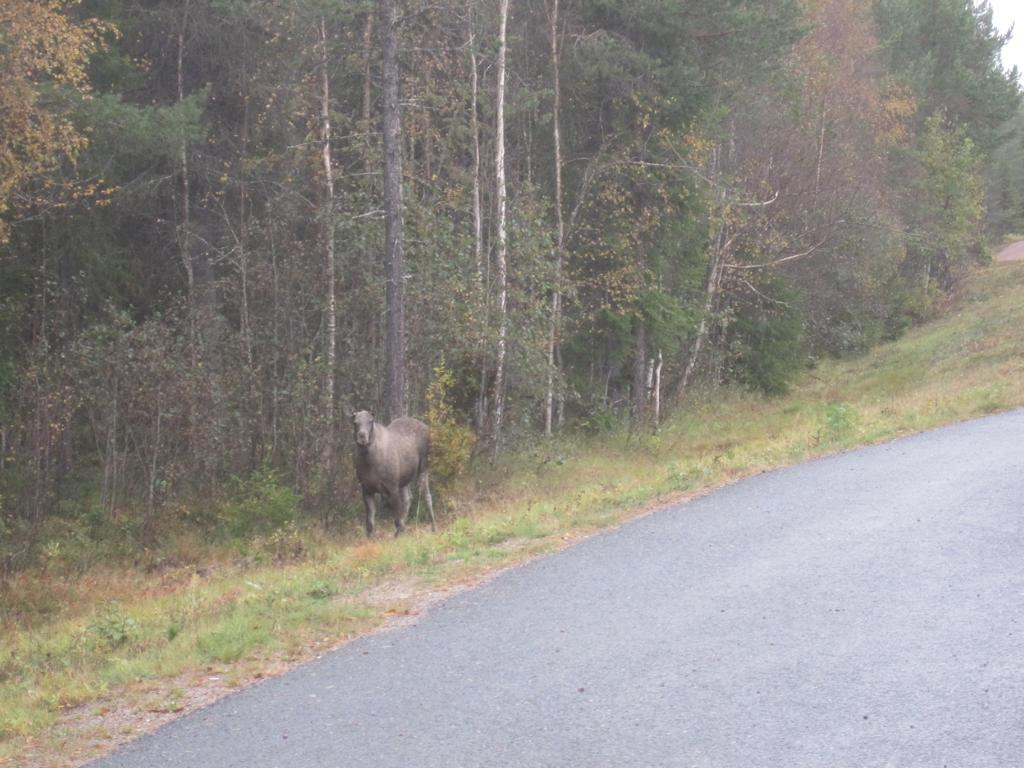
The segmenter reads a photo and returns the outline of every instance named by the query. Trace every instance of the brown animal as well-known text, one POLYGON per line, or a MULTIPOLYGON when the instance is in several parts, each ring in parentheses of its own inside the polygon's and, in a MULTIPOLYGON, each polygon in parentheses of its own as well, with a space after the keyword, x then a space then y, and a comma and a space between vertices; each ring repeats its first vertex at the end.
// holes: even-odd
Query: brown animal
POLYGON ((429 512, 432 530, 437 530, 429 485, 428 455, 430 444, 429 428, 421 421, 406 417, 396 419, 386 426, 376 423, 372 413, 364 410, 352 414, 354 437, 354 462, 365 506, 367 537, 374 534, 377 494, 390 506, 394 517, 397 537, 404 530, 411 499, 411 487, 416 480, 420 481, 420 496, 425 498, 429 512))

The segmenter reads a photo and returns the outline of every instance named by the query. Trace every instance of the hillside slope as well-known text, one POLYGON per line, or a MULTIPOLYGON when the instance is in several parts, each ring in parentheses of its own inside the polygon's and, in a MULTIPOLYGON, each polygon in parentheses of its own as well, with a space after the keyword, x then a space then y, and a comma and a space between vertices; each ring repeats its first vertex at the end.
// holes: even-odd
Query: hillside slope
POLYGON ((0 765, 70 766, 249 682, 273 674, 384 623, 413 615, 450 588, 473 583, 499 568, 562 547, 582 535, 642 513, 662 502, 684 499, 744 475, 959 420, 1024 405, 1024 263, 996 263, 967 279, 945 316, 857 359, 824 362, 809 372, 787 397, 769 400, 731 389, 698 394, 656 435, 637 438, 620 433, 546 441, 474 473, 444 499, 444 523, 437 535, 418 529, 404 539, 363 542, 354 518, 343 535, 325 535, 317 529, 285 533, 253 544, 241 557, 236 548, 192 550, 170 541, 159 568, 106 564, 70 571, 55 567, 15 575, 0 594, 0 765))

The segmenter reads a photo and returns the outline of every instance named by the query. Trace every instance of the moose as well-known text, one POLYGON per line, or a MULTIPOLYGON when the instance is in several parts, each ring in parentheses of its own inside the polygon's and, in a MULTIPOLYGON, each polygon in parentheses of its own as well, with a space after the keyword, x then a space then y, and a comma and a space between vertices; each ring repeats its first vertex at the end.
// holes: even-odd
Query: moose
POLYGON ((420 495, 425 498, 430 517, 431 530, 437 530, 429 484, 428 456, 430 444, 430 427, 417 419, 405 417, 395 419, 385 426, 376 422, 371 411, 362 410, 351 414, 354 436, 354 463, 365 507, 367 536, 372 538, 375 528, 376 502, 375 497, 378 493, 384 502, 390 506, 394 517, 397 538, 404 530, 411 499, 411 486, 419 479, 420 495))

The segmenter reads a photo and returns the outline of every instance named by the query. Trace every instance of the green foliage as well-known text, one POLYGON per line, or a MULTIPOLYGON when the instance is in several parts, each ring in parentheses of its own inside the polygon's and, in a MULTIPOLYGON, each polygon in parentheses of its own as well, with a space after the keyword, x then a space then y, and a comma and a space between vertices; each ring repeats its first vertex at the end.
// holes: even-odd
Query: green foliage
POLYGON ((434 368, 434 375, 426 393, 427 408, 426 423, 430 426, 431 434, 430 465, 431 476, 441 485, 449 483, 463 472, 469 461, 475 442, 475 435, 470 428, 458 422, 449 395, 455 382, 453 373, 443 361, 434 368))
MULTIPOLYGON (((503 449, 534 442, 550 388, 563 430, 612 433, 654 403, 637 374, 662 354, 662 403, 669 409, 701 326, 705 328, 694 383, 736 381, 768 394, 783 392, 805 357, 859 353, 933 314, 979 254, 986 156, 1018 99, 1013 79, 997 67, 1002 40, 981 3, 955 0, 876 0, 874 18, 854 0, 691 0, 604 0, 562 4, 560 77, 561 217, 555 211, 553 72, 544 4, 524 4, 510 21, 507 153, 509 268, 507 306, 500 308, 494 277, 494 88, 487 69, 496 45, 493 7, 473 13, 479 87, 472 107, 464 3, 412 1, 405 10, 401 36, 406 405, 432 422, 434 476, 442 485, 460 474, 498 399, 493 389, 499 328, 508 322, 503 449), (730 265, 707 297, 713 252, 730 265), (481 242, 474 232, 474 182, 481 192, 481 242), (551 321, 554 294, 562 296, 557 327, 551 321), (557 219, 565 224, 561 251, 555 252, 557 219), (474 120, 483 162, 475 164, 474 120)), ((386 378, 384 226, 376 62, 380 30, 365 26, 374 5, 363 0, 253 1, 91 0, 42 4, 18 0, 7 10, 13 37, 48 58, 10 60, 2 114, 16 148, 3 206, 0 301, 0 556, 6 569, 42 562, 54 573, 70 573, 186 532, 197 538, 220 528, 255 559, 281 561, 305 557, 299 507, 328 520, 350 474, 329 466, 341 403, 380 407, 386 378), (333 199, 323 182, 319 20, 325 22, 333 199)), ((1020 137, 1006 139, 987 178, 993 232, 1024 220, 1020 137)))
POLYGON ((822 414, 822 428, 821 433, 824 441, 829 442, 841 441, 851 436, 857 426, 859 415, 855 407, 849 403, 835 402, 826 405, 822 414))
POLYGON ((322 579, 318 579, 311 583, 306 593, 307 596, 317 600, 324 600, 336 596, 339 592, 337 585, 330 581, 322 579))
POLYGON ((579 413, 576 418, 576 424, 579 430, 588 434, 594 434, 611 433, 624 427, 623 414, 610 405, 604 398, 594 398, 588 400, 581 400, 579 407, 579 413))
POLYGON ((908 268, 923 276, 926 284, 934 278, 946 289, 959 280, 972 262, 976 262, 984 250, 981 233, 984 210, 984 194, 980 156, 973 141, 961 130, 947 128, 942 115, 934 115, 925 121, 924 130, 908 153, 905 168, 907 172, 905 204, 905 217, 910 230, 908 241, 908 268))
POLYGON ((93 620, 88 627, 88 633, 97 641, 112 649, 117 649, 134 641, 139 637, 141 628, 137 620, 127 613, 121 604, 115 601, 103 604, 93 620))
POLYGON ((182 142, 203 141, 205 129, 202 123, 202 117, 209 95, 208 89, 203 89, 189 95, 179 103, 167 106, 144 106, 128 103, 118 94, 100 94, 80 101, 76 106, 75 120, 82 125, 90 127, 90 143, 81 160, 84 171, 100 173, 107 182, 121 185, 142 169, 161 162, 172 168, 182 142))
POLYGON ((986 202, 989 232, 998 239, 1012 233, 1024 232, 1024 109, 1020 109, 1004 128, 1002 140, 992 154, 992 159, 988 165, 986 202))
POLYGON ((915 322, 921 323, 934 319, 941 311, 945 296, 939 284, 930 280, 926 272, 908 285, 905 295, 905 309, 909 317, 915 322))
POLYGON ((225 627, 200 635, 196 642, 196 648, 204 659, 224 663, 236 662, 252 649, 267 644, 270 634, 267 628, 259 624, 250 624, 247 620, 249 616, 243 616, 241 620, 228 623, 225 627))
POLYGON ((245 479, 236 479, 236 492, 234 498, 222 505, 221 514, 229 532, 234 536, 243 537, 258 533, 280 534, 281 542, 274 538, 268 545, 276 555, 277 543, 281 543, 281 553, 285 554, 292 549, 285 531, 297 518, 300 498, 294 490, 283 483, 279 471, 269 467, 262 467, 245 479))
POLYGON ((978 0, 874 0, 885 60, 891 72, 909 84, 918 103, 918 125, 937 115, 945 115, 953 127, 964 130, 975 144, 989 151, 996 143, 1000 126, 1014 114, 1020 103, 1018 73, 1004 71, 998 55, 1010 36, 999 33, 993 23, 991 6, 978 0))
POLYGON ((764 287, 774 295, 765 298, 757 297, 752 301, 741 306, 729 327, 734 335, 736 376, 746 386, 772 396, 779 396, 788 392, 792 380, 805 365, 807 360, 802 334, 802 318, 797 306, 795 290, 779 281, 774 285, 764 287))
POLYGON ((697 324, 695 309, 686 302, 668 292, 654 288, 649 288, 642 291, 638 297, 638 311, 646 323, 649 347, 653 349, 673 349, 679 347, 681 340, 694 330, 697 324))

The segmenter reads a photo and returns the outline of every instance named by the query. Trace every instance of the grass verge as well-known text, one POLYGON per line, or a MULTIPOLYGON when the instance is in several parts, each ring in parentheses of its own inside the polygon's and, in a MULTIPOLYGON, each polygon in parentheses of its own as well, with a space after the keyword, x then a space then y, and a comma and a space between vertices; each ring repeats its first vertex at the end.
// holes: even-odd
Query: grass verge
POLYGON ((445 523, 436 535, 419 529, 399 540, 362 541, 356 527, 340 537, 291 530, 263 562, 216 550, 201 562, 151 572, 101 565, 73 578, 40 570, 17 574, 0 593, 0 765, 71 766, 241 685, 278 672, 392 620, 421 611, 429 598, 627 519, 663 501, 679 499, 754 472, 1024 404, 1024 264, 997 264, 971 277, 945 316, 857 359, 824 363, 808 374, 789 396, 771 401, 730 389, 699 395, 657 435, 634 438, 618 435, 544 441, 472 476, 449 500, 445 523))

